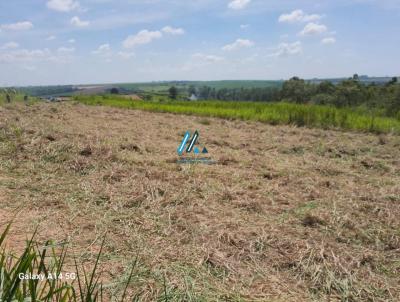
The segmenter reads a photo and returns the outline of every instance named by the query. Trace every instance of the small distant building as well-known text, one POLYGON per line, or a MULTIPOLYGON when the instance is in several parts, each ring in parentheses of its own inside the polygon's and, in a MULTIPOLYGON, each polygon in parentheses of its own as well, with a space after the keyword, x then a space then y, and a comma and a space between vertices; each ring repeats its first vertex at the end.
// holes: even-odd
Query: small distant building
POLYGON ((198 97, 194 94, 192 94, 189 98, 190 101, 197 101, 198 99, 198 97))

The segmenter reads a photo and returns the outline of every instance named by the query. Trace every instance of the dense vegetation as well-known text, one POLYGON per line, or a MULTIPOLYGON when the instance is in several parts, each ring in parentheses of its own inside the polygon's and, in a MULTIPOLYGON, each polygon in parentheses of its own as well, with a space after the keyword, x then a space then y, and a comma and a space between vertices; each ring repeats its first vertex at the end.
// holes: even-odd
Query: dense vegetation
MULTIPOLYGON (((152 110, 175 112, 176 107, 185 108, 191 108, 189 113, 195 113, 204 112, 204 107, 212 108, 214 112, 209 115, 217 116, 250 119, 274 123, 290 123, 298 125, 316 126, 387 132, 397 128, 397 124, 400 119, 400 85, 396 77, 375 83, 368 78, 355 76, 341 81, 305 80, 295 77, 285 82, 277 81, 227 81, 193 82, 183 81, 128 84, 115 84, 114 88, 106 90, 104 93, 122 94, 137 93, 146 101, 154 101, 149 104, 134 104, 129 106, 151 107, 152 110), (208 102, 202 103, 196 102, 196 106, 183 103, 170 103, 175 109, 165 108, 168 104, 162 104, 158 101, 175 100, 187 101, 188 97, 192 99, 226 101, 222 104, 217 103, 218 113, 215 112, 215 108, 208 102), (273 104, 271 106, 261 105, 261 109, 255 104, 244 104, 240 102, 254 102, 275 103, 279 102, 286 103, 281 105, 273 104), (369 119, 369 123, 363 122, 354 122, 353 116, 369 119), (329 106, 308 108, 303 106, 288 106, 293 103, 299 105, 308 105, 329 106), (307 113, 307 117, 293 118, 303 111, 307 113), (385 126, 382 126, 382 117, 391 118, 390 122, 385 122, 385 126), (321 114, 324 110, 328 112, 337 112, 333 118, 329 114, 321 114), (243 116, 243 112, 254 109, 258 111, 243 116), (234 113, 220 113, 223 111, 234 110, 240 110, 234 113), (281 113, 276 108, 283 108, 289 112, 281 113), (273 111, 273 118, 268 112, 273 111), (312 118, 309 112, 314 112, 312 118), (233 106, 232 102, 239 102, 233 106), (328 120, 319 121, 323 118, 328 120)), ((7 102, 10 98, 15 100, 17 95, 52 95, 63 92, 73 92, 75 88, 71 86, 55 86, 51 87, 29 87, 16 90, 8 88, 5 93, 0 91, 0 102, 7 102)), ((88 98, 79 98, 87 102, 88 98)))
POLYGON ((268 102, 276 101, 279 97, 280 89, 276 87, 256 88, 235 88, 231 89, 225 88, 220 89, 212 88, 208 86, 203 86, 197 89, 193 87, 189 88, 189 93, 191 96, 191 92, 198 96, 202 99, 213 99, 229 101, 253 101, 257 102, 261 101, 268 102))
POLYGON ((26 94, 32 96, 51 96, 64 95, 68 95, 73 93, 77 90, 74 86, 70 85, 61 85, 57 86, 34 86, 18 88, 18 91, 23 94, 26 94))
POLYGON ((388 116, 400 118, 400 86, 397 81, 397 78, 394 78, 389 82, 384 85, 379 85, 373 84, 366 85, 360 82, 356 74, 352 79, 345 80, 336 85, 326 81, 316 84, 311 84, 301 79, 295 77, 290 80, 285 82, 280 93, 280 100, 303 104, 330 105, 341 108, 346 107, 356 107, 365 109, 376 113, 383 114, 388 116))
POLYGON ((299 126, 303 126, 323 128, 333 128, 381 133, 400 133, 400 121, 394 118, 380 117, 364 112, 358 112, 348 108, 336 108, 331 106, 296 104, 283 102, 277 103, 243 102, 205 101, 190 102, 184 101, 151 101, 153 102, 128 101, 124 98, 104 95, 106 96, 76 96, 75 100, 88 105, 102 105, 151 111, 158 112, 165 112, 213 117, 258 121, 273 124, 291 124, 299 126))
POLYGON ((228 89, 226 88, 218 89, 205 86, 198 88, 193 86, 188 89, 189 96, 194 93, 202 99, 211 99, 237 101, 254 101, 273 102, 280 101, 299 104, 330 105, 340 108, 348 107, 355 108, 379 115, 383 115, 400 119, 400 86, 395 78, 383 85, 379 85, 372 83, 366 85, 359 80, 356 74, 352 79, 345 80, 335 85, 328 81, 323 81, 319 83, 314 83, 295 77, 285 82, 281 88, 272 87, 258 88, 240 88, 228 89))
MULTIPOLYGON (((123 83, 104 86, 105 91, 96 93, 110 93, 112 89, 120 94, 139 94, 146 100, 165 97, 177 98, 182 100, 194 95, 199 99, 205 100, 209 99, 227 101, 277 102, 281 101, 300 104, 331 105, 339 108, 348 107, 354 108, 378 115, 399 118, 400 104, 400 86, 395 78, 372 78, 355 75, 351 78, 347 79, 317 80, 305 80, 295 77, 287 81, 197 81, 183 81, 140 83, 123 83), (172 87, 177 90, 170 93, 172 87)), ((58 86, 23 87, 18 89, 19 94, 34 96, 45 96, 68 95, 76 93, 78 88, 70 85, 58 86)))

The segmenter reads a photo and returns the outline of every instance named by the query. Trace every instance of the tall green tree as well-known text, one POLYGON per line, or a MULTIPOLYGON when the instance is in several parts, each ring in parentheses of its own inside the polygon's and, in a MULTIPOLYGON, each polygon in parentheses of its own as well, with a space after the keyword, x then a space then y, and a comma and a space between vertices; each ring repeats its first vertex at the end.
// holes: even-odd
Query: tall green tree
POLYGON ((329 81, 324 81, 319 84, 317 89, 318 93, 329 94, 331 94, 335 92, 335 86, 329 81))
POLYGON ((110 92, 112 94, 119 94, 119 92, 118 88, 115 88, 115 87, 111 89, 110 92))
POLYGON ((398 83, 398 78, 396 77, 392 77, 391 82, 390 80, 389 85, 394 85, 398 83))
POLYGON ((297 77, 294 77, 287 81, 283 84, 281 95, 282 99, 297 103, 305 103, 310 100, 308 99, 309 95, 309 86, 304 80, 297 77))
POLYGON ((170 87, 169 92, 169 97, 172 99, 176 99, 178 95, 178 91, 176 87, 175 86, 171 86, 173 87, 170 87))

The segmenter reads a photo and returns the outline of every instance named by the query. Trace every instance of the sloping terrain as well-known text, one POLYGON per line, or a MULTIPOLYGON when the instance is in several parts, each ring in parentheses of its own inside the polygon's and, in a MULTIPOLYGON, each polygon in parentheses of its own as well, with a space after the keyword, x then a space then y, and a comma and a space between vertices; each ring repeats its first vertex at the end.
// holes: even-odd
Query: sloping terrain
POLYGON ((256 123, 98 107, 88 107, 80 104, 60 103, 59 104, 11 105, 0 107, 0 228, 16 215, 8 242, 9 249, 19 250, 38 224, 38 242, 53 238, 59 245, 69 243, 70 257, 67 262, 72 268, 72 254, 82 263, 92 263, 106 234, 106 244, 101 260, 101 275, 109 297, 119 294, 129 273, 129 266, 138 256, 139 264, 130 286, 130 295, 139 294, 143 301, 153 301, 166 293, 172 301, 400 301, 400 137, 340 132, 256 123), (208 149, 215 165, 197 165, 177 164, 176 150, 186 130, 200 132, 200 144, 208 149))

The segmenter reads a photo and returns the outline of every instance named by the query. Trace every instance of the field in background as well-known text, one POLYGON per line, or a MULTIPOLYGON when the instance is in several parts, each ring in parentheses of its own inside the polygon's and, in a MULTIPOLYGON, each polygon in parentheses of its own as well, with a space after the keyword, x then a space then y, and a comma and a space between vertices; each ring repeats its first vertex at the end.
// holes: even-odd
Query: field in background
MULTIPOLYGON (((271 88, 281 88, 285 80, 224 80, 222 81, 170 81, 135 83, 110 83, 98 84, 76 85, 44 86, 39 86, 19 87, 18 89, 23 93, 33 96, 68 96, 76 94, 93 94, 106 93, 113 87, 129 93, 161 93, 165 94, 171 86, 175 86, 182 90, 186 90, 191 86, 198 88, 205 86, 216 89, 232 89, 271 88)), ((358 81, 366 85, 373 83, 382 85, 390 81, 391 77, 363 77, 361 76, 358 81)), ((307 82, 316 84, 327 81, 338 84, 347 78, 338 78, 336 79, 308 79, 307 82)))
POLYGON ((165 82, 143 83, 137 83, 115 84, 115 86, 127 89, 134 89, 143 91, 148 92, 166 92, 171 86, 175 86, 180 89, 186 89, 190 86, 199 87, 206 86, 212 88, 219 89, 228 88, 226 89, 255 88, 264 88, 268 87, 281 88, 284 81, 262 81, 264 80, 257 81, 245 80, 241 81, 227 80, 225 81, 181 81, 165 82))
POLYGON ((219 89, 227 88, 228 89, 253 88, 281 88, 283 84, 283 81, 264 81, 238 80, 236 81, 171 81, 159 82, 137 83, 117 83, 105 84, 71 85, 47 86, 37 86, 21 87, 15 88, 23 94, 39 97, 69 96, 78 94, 89 95, 104 94, 109 93, 112 88, 116 88, 121 92, 127 94, 138 93, 149 94, 147 93, 168 95, 168 90, 171 86, 175 86, 182 91, 186 91, 191 86, 198 88, 205 86, 212 88, 219 89))
POLYGON ((158 112, 164 112, 231 119, 258 121, 275 125, 286 124, 327 129, 340 129, 379 133, 400 133, 400 120, 384 117, 375 116, 370 114, 350 109, 341 109, 325 106, 292 104, 286 103, 271 103, 237 102, 213 101, 198 101, 194 102, 182 101, 160 101, 152 102, 128 101, 123 98, 111 96, 76 96, 75 100, 88 105, 101 105, 132 109, 137 109, 158 112))

